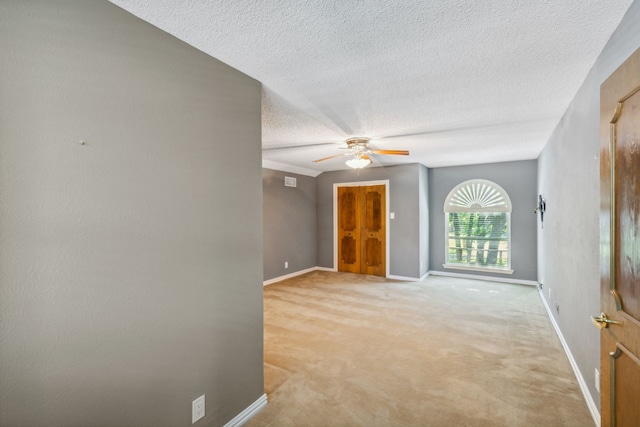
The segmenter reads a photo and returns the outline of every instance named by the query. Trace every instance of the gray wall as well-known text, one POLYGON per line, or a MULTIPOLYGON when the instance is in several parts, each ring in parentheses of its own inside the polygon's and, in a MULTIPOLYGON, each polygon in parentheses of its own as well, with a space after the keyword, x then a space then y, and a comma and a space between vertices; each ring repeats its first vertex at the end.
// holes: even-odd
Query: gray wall
POLYGON ((330 268, 334 268, 333 193, 333 184, 338 183, 383 180, 390 180, 388 199, 390 211, 395 213, 395 219, 387 222, 390 238, 389 244, 390 257, 389 270, 386 274, 415 278, 420 278, 420 195, 419 191, 420 165, 414 164, 397 166, 381 167, 371 167, 360 170, 359 174, 354 170, 348 170, 329 172, 325 172, 316 177, 317 187, 318 223, 317 227, 318 257, 318 266, 330 268))
POLYGON ((261 84, 106 2, 40 0, 36 1, 3 1, 0 9, 0 426, 190 426, 192 400, 205 393, 207 415, 200 425, 221 426, 263 395, 262 285, 261 84))
POLYGON ((429 270, 429 236, 430 232, 429 227, 429 205, 428 170, 424 165, 419 165, 419 234, 420 238, 419 242, 420 252, 420 277, 424 276, 429 270))
POLYGON ((514 273, 509 275, 495 273, 469 272, 468 274, 498 277, 505 279, 514 279, 534 281, 537 279, 536 218, 534 214, 537 198, 536 188, 537 176, 537 162, 533 160, 429 169, 430 239, 430 270, 435 271, 446 271, 457 274, 466 272, 459 270, 447 269, 443 267, 445 260, 445 244, 444 203, 447 196, 454 187, 464 181, 472 179, 484 179, 492 181, 501 186, 508 194, 512 202, 511 227, 511 267, 514 273))
POLYGON ((584 378, 595 403, 599 406, 600 399, 594 385, 594 370, 599 367, 599 333, 589 320, 589 316, 600 312, 599 269, 599 163, 600 107, 599 98, 600 84, 640 46, 640 1, 635 1, 599 57, 555 130, 538 160, 538 191, 546 197, 547 207, 543 229, 538 229, 538 243, 539 281, 543 283, 543 294, 553 308, 559 303, 559 311, 553 314, 584 378), (551 288, 551 300, 548 292, 551 288))
POLYGON ((316 265, 316 182, 314 177, 307 176, 267 169, 263 169, 263 207, 264 241, 264 281, 317 266, 316 265), (294 177, 297 181, 297 187, 284 187, 284 176, 294 177), (284 268, 284 261, 288 261, 288 269, 284 268))

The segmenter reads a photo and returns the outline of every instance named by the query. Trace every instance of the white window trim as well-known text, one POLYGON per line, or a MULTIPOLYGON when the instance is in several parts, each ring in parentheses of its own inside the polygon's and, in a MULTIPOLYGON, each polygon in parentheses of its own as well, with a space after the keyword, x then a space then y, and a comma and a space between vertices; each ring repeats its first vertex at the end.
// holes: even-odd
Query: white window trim
POLYGON ((483 272, 488 272, 504 274, 513 274, 515 270, 509 269, 504 269, 492 267, 476 267, 469 265, 447 264, 443 264, 443 267, 449 269, 463 270, 483 272))
MULTIPOLYGON (((445 232, 445 239, 444 246, 445 260, 448 259, 449 246, 448 245, 448 214, 452 212, 469 212, 470 208, 464 208, 450 204, 449 203, 453 196, 462 188, 472 184, 488 185, 494 188, 502 194, 504 198, 504 204, 499 207, 494 206, 485 208, 474 208, 474 212, 499 212, 512 213, 512 206, 510 198, 507 192, 499 185, 492 181, 480 179, 473 179, 462 182, 452 189, 447 196, 444 204, 445 222, 444 226, 445 232)), ((511 266, 511 248, 512 244, 511 223, 511 219, 509 214, 508 228, 509 242, 507 255, 509 264, 509 268, 486 267, 461 264, 452 264, 444 263, 443 267, 449 269, 506 274, 513 274, 514 270, 510 268, 511 266)))

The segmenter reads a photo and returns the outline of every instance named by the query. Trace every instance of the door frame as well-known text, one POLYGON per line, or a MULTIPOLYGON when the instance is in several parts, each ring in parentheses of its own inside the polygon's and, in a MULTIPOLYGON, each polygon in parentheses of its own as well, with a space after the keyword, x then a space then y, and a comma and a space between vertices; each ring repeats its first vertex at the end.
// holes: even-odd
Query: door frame
POLYGON ((385 219, 386 223, 385 244, 386 261, 385 270, 385 277, 389 279, 390 253, 389 249, 390 227, 390 211, 389 180, 375 180, 371 181, 365 181, 334 183, 333 186, 333 267, 333 271, 338 271, 338 205, 337 201, 338 187, 359 187, 377 185, 385 185, 385 219))

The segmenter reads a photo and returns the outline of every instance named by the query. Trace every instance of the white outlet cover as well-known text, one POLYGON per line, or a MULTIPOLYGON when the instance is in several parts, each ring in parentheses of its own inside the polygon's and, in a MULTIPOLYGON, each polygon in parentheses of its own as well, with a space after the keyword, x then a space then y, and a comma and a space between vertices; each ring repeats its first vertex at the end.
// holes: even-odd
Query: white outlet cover
POLYGON ((199 420, 205 416, 205 394, 195 399, 192 403, 192 424, 199 420))
POLYGON ((600 392, 600 374, 598 369, 595 369, 595 387, 598 393, 600 392))

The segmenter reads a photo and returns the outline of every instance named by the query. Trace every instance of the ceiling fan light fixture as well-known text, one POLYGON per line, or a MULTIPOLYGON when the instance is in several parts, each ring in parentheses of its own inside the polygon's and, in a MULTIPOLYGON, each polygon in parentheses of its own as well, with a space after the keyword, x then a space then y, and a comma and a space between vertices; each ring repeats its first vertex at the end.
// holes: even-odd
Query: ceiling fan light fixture
POLYGON ((372 162, 369 158, 358 157, 360 158, 354 158, 346 161, 345 164, 354 169, 361 169, 367 166, 372 162))

